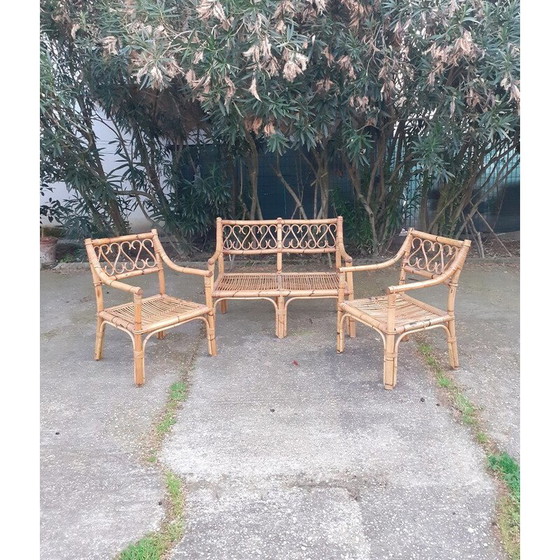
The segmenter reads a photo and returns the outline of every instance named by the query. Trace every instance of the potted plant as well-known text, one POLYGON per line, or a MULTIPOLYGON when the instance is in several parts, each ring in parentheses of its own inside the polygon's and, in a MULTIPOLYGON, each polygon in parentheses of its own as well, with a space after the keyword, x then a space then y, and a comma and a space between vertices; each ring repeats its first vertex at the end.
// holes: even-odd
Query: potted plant
MULTIPOLYGON (((56 250, 59 239, 63 234, 62 227, 55 225, 59 223, 61 206, 59 201, 51 198, 40 206, 40 260, 41 268, 50 267, 56 265, 56 250), (52 225, 45 225, 46 222, 52 225)), ((45 190, 52 190, 50 187, 41 183, 41 195, 44 195, 45 190)))
POLYGON ((54 228, 48 228, 44 226, 40 226, 40 260, 41 268, 50 267, 56 265, 56 247, 59 239, 55 234, 54 228))

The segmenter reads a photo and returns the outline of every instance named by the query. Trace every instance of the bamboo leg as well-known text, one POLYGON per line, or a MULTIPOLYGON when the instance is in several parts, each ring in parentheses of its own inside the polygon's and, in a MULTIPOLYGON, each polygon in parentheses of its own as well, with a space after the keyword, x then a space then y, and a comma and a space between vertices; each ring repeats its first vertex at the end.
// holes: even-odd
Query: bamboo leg
MULTIPOLYGON (((348 317, 346 321, 345 326, 344 332, 346 332, 351 338, 355 338, 356 336, 356 321, 350 317, 348 317)), ((337 314, 338 312, 338 305, 337 307, 337 314)), ((344 339, 344 334, 343 337, 344 339)))
POLYGON ((207 330, 208 350, 210 355, 213 356, 217 355, 216 341, 215 334, 215 317, 213 312, 209 312, 207 318, 207 330))
POLYGON ((287 316, 285 301, 285 296, 279 296, 276 301, 277 301, 276 320, 276 335, 278 338, 282 338, 286 337, 287 333, 287 326, 286 322, 287 316))
POLYGON ((103 346, 105 330, 105 324, 102 319, 98 317, 97 319, 96 336, 94 358, 96 360, 100 360, 103 356, 103 346))
POLYGON ((343 315, 342 311, 337 310, 337 352, 340 353, 344 352, 345 342, 345 329, 343 315))
POLYGON ((349 335, 351 338, 355 338, 356 336, 356 321, 352 319, 349 319, 349 335))
MULTIPOLYGON (((352 338, 356 338, 356 322, 353 318, 349 317, 347 323, 348 334, 352 338)), ((353 274, 349 274, 348 277, 349 294, 348 298, 350 301, 354 300, 354 291, 353 278, 353 274)))
POLYGON ((144 374, 144 351, 142 339, 141 335, 134 335, 133 351, 134 353, 134 381, 137 386, 140 386, 144 384, 145 377, 144 374))
POLYGON ((395 334, 387 334, 386 337, 384 352, 384 371, 383 380, 385 389, 392 389, 396 386, 397 361, 395 339, 395 334))
POLYGON ((157 339, 161 339, 160 340, 164 339, 165 335, 166 335, 165 331, 161 331, 156 334, 157 339))
POLYGON ((448 345, 450 366, 455 369, 459 367, 458 349, 455 328, 455 320, 453 319, 448 322, 448 345))
POLYGON ((228 304, 227 300, 221 300, 220 303, 220 310, 222 314, 223 314, 227 313, 228 309, 228 304))

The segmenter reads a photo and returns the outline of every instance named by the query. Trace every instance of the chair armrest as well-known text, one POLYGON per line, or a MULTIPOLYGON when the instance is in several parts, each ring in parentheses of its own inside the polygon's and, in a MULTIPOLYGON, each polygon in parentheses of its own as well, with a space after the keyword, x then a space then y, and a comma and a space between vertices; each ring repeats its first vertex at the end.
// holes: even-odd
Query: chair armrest
POLYGON ((352 266, 348 271, 345 267, 341 268, 341 272, 351 271, 356 272, 367 271, 380 269, 388 267, 394 264, 399 261, 404 254, 407 248, 409 243, 407 243, 408 238, 407 238, 397 253, 390 259, 386 261, 369 265, 364 265, 352 266))
POLYGON ((391 259, 391 260, 380 263, 373 264, 369 265, 362 265, 345 267, 341 267, 340 272, 358 272, 367 271, 385 268, 392 265, 399 259, 395 258, 391 259))
POLYGON ((173 262, 167 254, 164 249, 161 243, 157 234, 156 230, 152 230, 154 234, 153 242, 157 251, 161 256, 164 263, 170 268, 175 271, 187 274, 196 275, 206 277, 211 275, 210 271, 180 266, 173 262))
MULTIPOLYGON (((451 266, 442 274, 434 278, 423 281, 416 282, 391 286, 387 287, 387 294, 394 294, 411 290, 420 289, 438 285, 443 283, 455 275, 460 266, 456 263, 451 266)), ((468 250, 468 245, 465 249, 468 250)))
POLYGON ((222 253, 224 251, 220 248, 217 248, 213 255, 208 259, 208 263, 209 267, 212 267, 217 261, 219 257, 222 253))
POLYGON ((352 257, 347 253, 345 248, 344 245, 340 244, 338 246, 338 250, 341 256, 343 261, 350 266, 352 265, 352 261, 353 261, 352 257))
POLYGON ((443 283, 456 272, 454 269, 450 269, 450 270, 440 276, 432 279, 416 282, 402 284, 398 285, 390 286, 386 289, 386 294, 394 294, 411 290, 420 289, 435 286, 443 283))
POLYGON ((143 292, 142 288, 138 286, 133 286, 123 282, 117 280, 112 278, 105 273, 101 267, 95 267, 96 274, 102 282, 104 284, 120 290, 125 291, 138 296, 142 296, 143 292))
POLYGON ((166 259, 162 253, 162 258, 166 265, 173 270, 183 273, 205 277, 211 276, 211 271, 180 266, 175 263, 168 258, 166 259))

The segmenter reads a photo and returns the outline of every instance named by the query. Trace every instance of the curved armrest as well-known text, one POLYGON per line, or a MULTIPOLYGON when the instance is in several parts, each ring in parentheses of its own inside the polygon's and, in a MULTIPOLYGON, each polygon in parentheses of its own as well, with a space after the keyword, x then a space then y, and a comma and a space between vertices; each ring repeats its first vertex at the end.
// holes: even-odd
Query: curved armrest
POLYGON ((173 262, 167 254, 164 249, 155 230, 153 230, 154 236, 153 240, 155 248, 160 254, 164 263, 171 269, 182 273, 196 275, 205 277, 210 276, 210 271, 180 266, 173 262))
POLYGON ((357 272, 375 270, 385 268, 390 266, 396 263, 403 255, 407 247, 406 240, 397 253, 390 259, 386 261, 379 263, 368 265, 361 265, 349 267, 348 268, 344 267, 340 269, 342 273, 348 271, 357 272))
POLYGON ((347 267, 343 267, 339 270, 342 272, 355 272, 368 271, 372 270, 381 269, 390 266, 395 263, 399 259, 395 258, 385 262, 368 265, 362 265, 347 267))
POLYGON ((105 273, 101 267, 95 266, 95 270, 102 283, 120 290, 128 292, 134 295, 142 296, 143 291, 141 287, 135 286, 130 285, 112 278, 105 273))
POLYGON ((208 264, 209 266, 213 266, 215 264, 219 257, 222 252, 223 252, 222 249, 216 249, 216 250, 212 256, 208 259, 208 264))
POLYGON ((353 266, 347 270, 346 268, 341 268, 341 272, 351 271, 352 272, 357 272, 375 270, 385 268, 390 266, 394 264, 401 259, 409 245, 410 233, 396 254, 390 259, 386 261, 379 263, 368 265, 363 265, 353 266))
POLYGON ((167 255, 162 254, 162 258, 166 265, 170 268, 178 272, 206 277, 210 276, 211 272, 207 270, 197 269, 186 267, 180 266, 175 263, 168 258, 167 255))
POLYGON ((338 250, 344 262, 351 266, 353 260, 351 256, 347 253, 345 248, 344 245, 340 244, 338 246, 338 250))
POLYGON ((387 294, 394 294, 411 290, 420 289, 435 286, 445 282, 445 281, 455 273, 455 268, 450 268, 446 273, 439 276, 435 278, 423 281, 416 282, 390 286, 386 290, 387 294))

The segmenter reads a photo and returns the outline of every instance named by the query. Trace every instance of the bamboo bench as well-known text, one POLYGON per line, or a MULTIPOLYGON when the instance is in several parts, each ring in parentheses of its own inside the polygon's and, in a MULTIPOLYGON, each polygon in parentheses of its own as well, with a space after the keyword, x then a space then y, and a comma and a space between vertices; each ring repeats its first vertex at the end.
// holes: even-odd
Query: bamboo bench
MULTIPOLYGON (((276 320, 275 331, 278 338, 287 337, 287 308, 290 302, 297 299, 331 298, 337 300, 339 293, 339 272, 342 266, 352 267, 352 259, 345 251, 343 241, 343 222, 342 217, 332 219, 314 220, 291 220, 279 218, 275 220, 243 221, 216 219, 216 251, 207 263, 212 274, 212 298, 214 309, 219 302, 223 313, 227 312, 227 300, 249 300, 261 299, 269 301, 274 305, 276 320), (286 272, 283 268, 283 257, 290 254, 334 254, 336 270, 304 272, 286 272), (253 257, 267 255, 276 257, 276 269, 269 272, 225 271, 224 257, 237 255, 253 257), (215 266, 217 262, 219 267, 215 278, 215 266)), ((342 289, 348 301, 353 299, 352 275, 345 273, 346 282, 342 289)), ((355 336, 355 323, 350 320, 348 328, 350 336, 355 336)))

